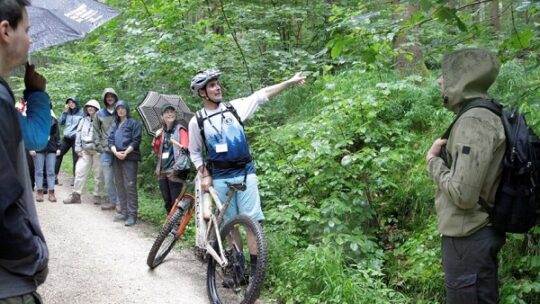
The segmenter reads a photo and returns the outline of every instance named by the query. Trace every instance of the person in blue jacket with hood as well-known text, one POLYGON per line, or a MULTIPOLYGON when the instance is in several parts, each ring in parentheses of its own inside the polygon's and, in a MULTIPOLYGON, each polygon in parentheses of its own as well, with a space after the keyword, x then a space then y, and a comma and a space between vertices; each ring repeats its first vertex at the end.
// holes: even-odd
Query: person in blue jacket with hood
POLYGON ((49 255, 47 245, 39 223, 32 191, 25 148, 29 150, 41 150, 47 145, 51 121, 49 96, 45 93, 46 79, 36 72, 33 65, 26 65, 24 99, 28 102, 25 116, 15 108, 15 96, 4 78, 8 77, 12 69, 26 62, 31 40, 28 34, 29 22, 26 6, 30 5, 30 1, 16 0, 14 1, 0 1, 0 174, 0 234, 0 303, 40 303, 40 297, 36 290, 45 281, 48 271, 48 261, 49 255))
MULTIPOLYGON (((57 177, 58 175, 64 155, 71 149, 73 162, 72 166, 73 178, 74 180, 76 163, 78 159, 78 155, 75 151, 75 142, 77 130, 78 125, 83 116, 83 111, 82 111, 78 100, 74 97, 69 97, 65 103, 65 109, 58 121, 60 126, 64 126, 63 137, 61 143, 60 155, 57 158, 55 169, 55 173, 57 177)), ((73 182, 72 180, 71 186, 73 186, 73 182)))
POLYGON ((115 121, 110 130, 108 140, 108 145, 115 158, 113 164, 113 168, 118 198, 117 214, 115 216, 114 221, 125 221, 125 226, 132 226, 137 222, 138 209, 137 178, 138 161, 141 160, 140 146, 141 140, 141 124, 129 115, 129 106, 126 101, 120 100, 115 104, 115 121))

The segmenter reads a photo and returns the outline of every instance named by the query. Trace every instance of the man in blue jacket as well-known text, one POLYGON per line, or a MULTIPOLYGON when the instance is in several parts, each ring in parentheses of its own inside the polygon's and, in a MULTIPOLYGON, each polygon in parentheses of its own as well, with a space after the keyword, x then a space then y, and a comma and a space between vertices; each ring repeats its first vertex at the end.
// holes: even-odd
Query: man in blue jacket
POLYGON ((46 146, 51 120, 48 95, 44 92, 46 85, 46 80, 36 72, 31 64, 26 66, 24 96, 27 101, 26 117, 19 113, 15 108, 15 98, 5 79, 13 68, 26 62, 30 43, 28 33, 29 23, 26 8, 29 4, 29 0, 0 0, 0 172, 0 304, 11 303, 39 303, 40 299, 36 291, 38 285, 44 282, 48 271, 48 249, 38 221, 33 196, 25 150, 25 146, 30 150, 39 150, 46 146))

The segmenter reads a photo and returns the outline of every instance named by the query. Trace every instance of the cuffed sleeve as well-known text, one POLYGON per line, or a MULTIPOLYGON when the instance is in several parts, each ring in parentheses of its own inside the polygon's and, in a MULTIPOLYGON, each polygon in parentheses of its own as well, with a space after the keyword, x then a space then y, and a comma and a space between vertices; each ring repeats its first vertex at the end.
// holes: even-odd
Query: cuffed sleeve
POLYGON ((19 113, 19 119, 25 145, 28 150, 32 150, 39 151, 46 147, 48 143, 51 123, 50 102, 48 94, 42 91, 24 91, 24 97, 27 102, 26 116, 19 113))

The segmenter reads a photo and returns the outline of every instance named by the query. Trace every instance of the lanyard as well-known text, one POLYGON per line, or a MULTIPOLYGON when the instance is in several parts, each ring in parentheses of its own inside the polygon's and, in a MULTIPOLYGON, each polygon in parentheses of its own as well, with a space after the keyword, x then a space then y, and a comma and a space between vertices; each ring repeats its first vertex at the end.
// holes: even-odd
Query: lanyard
MULTIPOLYGON (((211 117, 207 114, 206 109, 203 109, 208 121, 211 126, 216 132, 219 135, 220 139, 223 139, 222 132, 223 134, 223 123, 224 117, 222 108, 220 107, 221 121, 220 130, 217 129, 212 122, 211 117)), ((204 125, 203 126, 204 128, 204 125)))

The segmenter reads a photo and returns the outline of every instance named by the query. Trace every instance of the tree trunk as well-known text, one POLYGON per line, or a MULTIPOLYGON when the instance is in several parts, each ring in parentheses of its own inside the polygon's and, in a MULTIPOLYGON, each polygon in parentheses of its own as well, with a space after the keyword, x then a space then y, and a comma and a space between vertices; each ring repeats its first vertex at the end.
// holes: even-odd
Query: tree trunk
MULTIPOLYGON (((392 46, 397 53, 394 63, 395 68, 401 75, 422 74, 426 74, 427 69, 423 61, 423 54, 419 44, 415 41, 412 41, 410 37, 416 32, 418 31, 418 27, 410 28, 402 27, 395 39, 392 46)), ((398 19, 408 20, 412 15, 418 11, 418 6, 415 5, 401 4, 399 0, 393 0, 395 13, 395 18, 398 19), (403 5, 408 5, 404 11, 403 9, 403 5)))
POLYGON ((491 17, 490 19, 490 23, 493 28, 495 33, 498 33, 500 30, 499 8, 499 1, 497 0, 493 0, 490 5, 490 13, 491 17))

